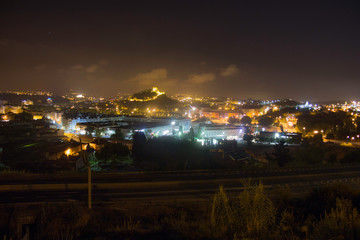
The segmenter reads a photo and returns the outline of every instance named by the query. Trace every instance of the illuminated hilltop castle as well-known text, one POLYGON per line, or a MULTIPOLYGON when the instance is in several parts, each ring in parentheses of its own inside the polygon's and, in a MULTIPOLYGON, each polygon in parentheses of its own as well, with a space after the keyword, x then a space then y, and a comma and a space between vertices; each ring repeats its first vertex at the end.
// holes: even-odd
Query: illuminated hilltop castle
POLYGON ((131 101, 149 101, 154 100, 161 95, 165 94, 165 92, 160 92, 158 88, 157 87, 153 87, 151 91, 151 89, 142 91, 138 93, 136 93, 128 99, 131 101))

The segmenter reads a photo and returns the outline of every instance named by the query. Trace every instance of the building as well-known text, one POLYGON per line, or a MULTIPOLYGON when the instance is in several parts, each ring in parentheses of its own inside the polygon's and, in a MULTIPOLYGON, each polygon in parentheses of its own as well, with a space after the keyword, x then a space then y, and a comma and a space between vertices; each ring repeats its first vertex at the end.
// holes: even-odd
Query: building
POLYGON ((244 127, 231 126, 227 125, 205 125, 200 127, 199 131, 197 134, 199 143, 200 141, 202 145, 218 145, 220 141, 225 140, 240 140, 242 139, 244 135, 245 129, 244 127))
POLYGON ((245 113, 239 110, 227 110, 209 109, 201 109, 200 113, 200 117, 205 117, 211 119, 227 119, 231 117, 241 118, 244 114, 245 113))
POLYGON ((271 132, 263 131, 259 134, 258 138, 260 142, 277 142, 281 140, 282 140, 288 143, 295 144, 300 144, 302 139, 302 134, 300 133, 279 132, 271 132))
POLYGON ((191 127, 191 123, 190 119, 169 119, 164 118, 160 119, 154 119, 150 122, 140 122, 114 128, 113 127, 114 134, 117 129, 121 131, 126 139, 131 139, 133 133, 139 131, 144 132, 147 137, 173 136, 175 135, 178 136, 183 134, 189 132, 191 127))

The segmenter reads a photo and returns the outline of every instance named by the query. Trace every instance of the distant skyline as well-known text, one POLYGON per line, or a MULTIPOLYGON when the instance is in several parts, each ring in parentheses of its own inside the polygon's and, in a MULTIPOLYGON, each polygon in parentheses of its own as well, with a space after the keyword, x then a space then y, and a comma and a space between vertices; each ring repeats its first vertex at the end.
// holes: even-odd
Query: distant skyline
POLYGON ((315 101, 338 100, 360 100, 360 13, 360 3, 356 1, 328 1, 324 2, 306 1, 208 1, 11 1, 0 8, 0 90, 41 90, 62 94, 71 89, 105 97, 113 96, 120 92, 132 93, 156 86, 170 94, 183 93, 211 96, 226 96, 240 98, 268 99, 287 98, 315 101))

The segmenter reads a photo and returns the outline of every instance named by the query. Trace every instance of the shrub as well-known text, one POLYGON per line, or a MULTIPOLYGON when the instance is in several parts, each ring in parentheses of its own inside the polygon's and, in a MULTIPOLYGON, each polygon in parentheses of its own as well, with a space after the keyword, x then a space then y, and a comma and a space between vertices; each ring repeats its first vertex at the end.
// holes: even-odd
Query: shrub
POLYGON ((47 205, 42 208, 42 212, 39 218, 39 223, 41 230, 41 239, 57 240, 71 240, 75 239, 80 235, 81 229, 85 227, 89 221, 90 217, 86 208, 79 204, 72 204, 69 206, 63 207, 51 205, 47 205))
POLYGON ((325 217, 319 222, 314 232, 314 238, 319 239, 359 239, 360 235, 360 217, 359 213, 356 208, 353 208, 351 201, 346 199, 342 199, 336 198, 336 208, 332 208, 330 212, 325 213, 325 217))
POLYGON ((233 199, 229 198, 223 187, 221 186, 218 193, 215 194, 212 206, 211 222, 215 235, 226 237, 232 239, 232 238, 267 239, 270 233, 275 230, 275 220, 276 210, 271 201, 264 193, 263 185, 261 183, 252 185, 250 181, 243 181, 244 190, 237 198, 233 199))

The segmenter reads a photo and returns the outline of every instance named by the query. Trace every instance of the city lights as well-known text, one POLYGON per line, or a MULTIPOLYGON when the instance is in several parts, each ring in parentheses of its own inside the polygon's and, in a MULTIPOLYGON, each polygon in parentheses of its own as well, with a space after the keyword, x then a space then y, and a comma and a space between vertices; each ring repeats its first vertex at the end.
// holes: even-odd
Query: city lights
POLYGON ((352 1, 285 1, 139 1, 6 1, 1 5, 0 68, 0 239, 300 239, 360 239, 360 99, 359 42, 360 2, 352 1))

